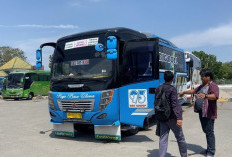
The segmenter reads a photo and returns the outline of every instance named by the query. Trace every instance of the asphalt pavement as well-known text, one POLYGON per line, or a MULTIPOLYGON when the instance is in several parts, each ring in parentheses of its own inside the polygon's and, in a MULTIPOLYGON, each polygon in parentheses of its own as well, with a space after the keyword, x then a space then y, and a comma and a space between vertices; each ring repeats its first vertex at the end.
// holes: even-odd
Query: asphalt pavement
MULTIPOLYGON (((17 101, 11 100, 0 100, 0 157, 54 157, 52 156, 61 157, 90 157, 88 156, 97 157, 158 157, 158 143, 159 139, 155 134, 156 125, 152 127, 147 131, 141 131, 137 134, 133 136, 123 136, 121 142, 95 140, 93 132, 81 132, 74 138, 62 137, 58 137, 52 134, 52 126, 49 122, 50 119, 48 111, 47 99, 27 100, 21 100, 17 101)), ((218 118, 215 122, 216 148, 216 157, 232 157, 232 148, 232 102, 228 101, 229 102, 218 102, 218 118)), ((184 119, 183 124, 183 128, 186 140, 188 144, 188 152, 191 157, 202 157, 199 153, 202 150, 206 148, 206 139, 199 122, 198 114, 194 113, 192 106, 183 106, 184 112, 183 117, 184 119)), ((170 133, 167 157, 179 157, 178 147, 173 133, 170 133)), ((228 93, 232 93, 232 89, 226 89, 225 91, 229 97, 228 93)))

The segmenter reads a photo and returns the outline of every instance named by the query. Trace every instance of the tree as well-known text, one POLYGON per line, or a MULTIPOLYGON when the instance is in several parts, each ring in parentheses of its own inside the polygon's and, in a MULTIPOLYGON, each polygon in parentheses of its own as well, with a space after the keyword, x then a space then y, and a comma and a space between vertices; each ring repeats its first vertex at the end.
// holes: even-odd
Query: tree
POLYGON ((27 58, 27 57, 24 56, 24 51, 21 50, 17 48, 12 48, 8 46, 2 46, 4 47, 0 47, 0 66, 1 66, 11 60, 12 58, 17 57, 18 57, 24 60, 25 62, 27 58))
POLYGON ((193 51, 192 53, 196 56, 201 60, 201 64, 203 69, 210 69, 213 73, 215 78, 213 79, 222 79, 223 77, 222 62, 218 62, 216 56, 214 55, 207 54, 203 51, 193 51))
POLYGON ((52 62, 53 55, 49 55, 49 67, 51 70, 52 62))
POLYGON ((231 62, 227 62, 222 64, 223 77, 224 79, 228 79, 232 80, 232 60, 231 62))

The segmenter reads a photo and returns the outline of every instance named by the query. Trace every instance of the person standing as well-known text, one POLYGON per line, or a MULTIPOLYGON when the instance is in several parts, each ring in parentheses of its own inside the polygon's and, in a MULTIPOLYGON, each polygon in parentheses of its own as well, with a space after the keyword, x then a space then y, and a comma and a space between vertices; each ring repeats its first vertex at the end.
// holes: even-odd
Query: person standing
POLYGON ((159 121, 159 126, 157 126, 160 138, 159 141, 159 157, 165 157, 167 152, 168 142, 168 136, 171 129, 175 136, 178 143, 179 150, 181 157, 188 157, 187 152, 187 145, 185 141, 185 139, 182 128, 182 110, 181 106, 177 104, 177 95, 178 97, 177 91, 175 87, 171 85, 173 81, 174 76, 172 72, 171 71, 167 71, 164 73, 164 77, 165 83, 157 88, 155 92, 157 100, 157 96, 160 92, 162 89, 165 93, 165 95, 171 110, 170 115, 168 119, 164 121, 159 121))
POLYGON ((203 132, 206 134, 207 145, 207 149, 201 152, 201 154, 203 154, 207 156, 208 157, 214 157, 215 153, 215 143, 214 124, 215 120, 217 117, 217 100, 219 97, 219 90, 218 86, 213 80, 213 76, 212 72, 208 69, 202 69, 200 72, 202 83, 200 86, 195 89, 181 92, 179 95, 181 97, 185 94, 195 94, 196 99, 194 103, 194 111, 198 113, 199 113, 199 117, 203 132))

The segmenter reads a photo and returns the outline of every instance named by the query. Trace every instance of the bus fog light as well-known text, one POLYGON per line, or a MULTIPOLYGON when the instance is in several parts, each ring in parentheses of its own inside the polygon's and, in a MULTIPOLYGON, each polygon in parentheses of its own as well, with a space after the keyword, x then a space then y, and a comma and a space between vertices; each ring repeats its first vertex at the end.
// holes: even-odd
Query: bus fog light
POLYGON ((49 112, 52 117, 56 117, 56 115, 51 112, 49 112))
POLYGON ((107 114, 105 113, 101 114, 101 115, 96 118, 98 119, 102 119, 106 118, 107 114))
POLYGON ((60 110, 61 110, 62 112, 63 108, 61 100, 57 100, 57 104, 58 104, 60 110))

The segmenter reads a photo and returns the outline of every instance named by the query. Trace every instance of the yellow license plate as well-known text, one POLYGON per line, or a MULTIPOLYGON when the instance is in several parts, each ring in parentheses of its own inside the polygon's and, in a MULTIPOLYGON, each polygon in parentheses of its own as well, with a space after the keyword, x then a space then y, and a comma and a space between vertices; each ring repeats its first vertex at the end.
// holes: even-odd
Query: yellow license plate
POLYGON ((82 114, 81 113, 77 113, 67 112, 67 118, 71 118, 82 119, 82 114))

